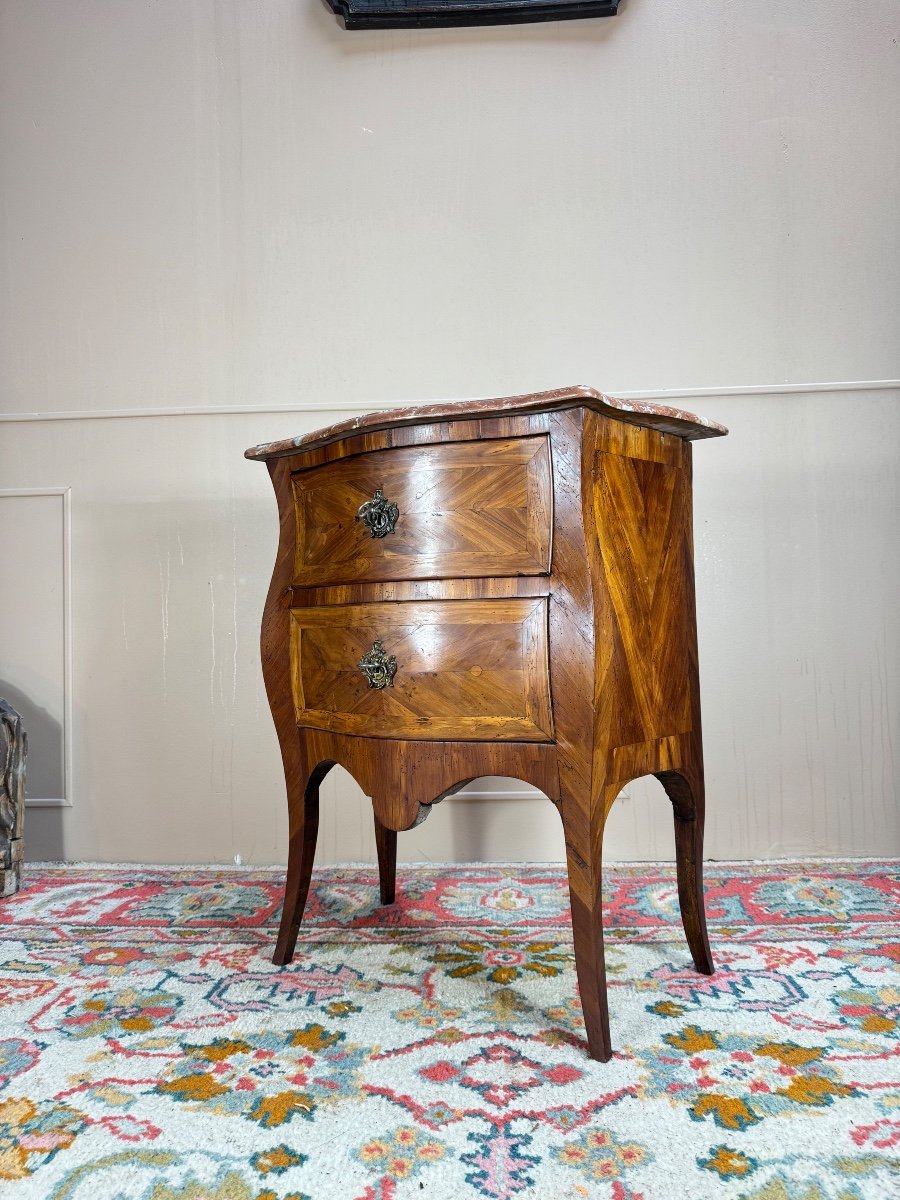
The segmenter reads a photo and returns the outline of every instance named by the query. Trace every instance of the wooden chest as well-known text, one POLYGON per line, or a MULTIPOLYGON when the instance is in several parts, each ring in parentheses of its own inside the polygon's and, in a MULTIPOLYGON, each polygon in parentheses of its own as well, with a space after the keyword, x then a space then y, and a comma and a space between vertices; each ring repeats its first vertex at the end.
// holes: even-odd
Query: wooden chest
POLYGON ((252 448, 246 457, 267 462, 279 504, 280 542, 262 626, 262 663, 285 768, 291 835, 285 904, 275 961, 290 960, 305 903, 315 846, 320 781, 339 762, 372 798, 384 903, 393 900, 397 832, 418 823, 434 802, 482 775, 514 776, 537 786, 559 808, 565 836, 578 978, 590 1052, 601 1060, 611 1056, 603 959, 601 899, 602 833, 617 792, 638 775, 656 774, 673 803, 682 916, 696 969, 712 972, 702 893, 703 782, 694 601, 691 495, 691 441, 725 434, 724 428, 675 409, 616 401, 587 387, 531 395, 375 413, 311 435, 252 448))

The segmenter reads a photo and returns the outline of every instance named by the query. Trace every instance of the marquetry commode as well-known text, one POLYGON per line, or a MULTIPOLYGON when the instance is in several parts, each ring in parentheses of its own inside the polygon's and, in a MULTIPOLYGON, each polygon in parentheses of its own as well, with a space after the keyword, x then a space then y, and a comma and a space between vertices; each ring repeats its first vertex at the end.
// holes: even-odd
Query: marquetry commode
POLYGON ((511 776, 533 784, 552 800, 561 814, 566 846, 577 974, 591 1056, 610 1058, 601 912, 601 848, 605 819, 620 789, 636 776, 655 774, 674 807, 680 907, 696 970, 712 974, 702 892, 703 777, 698 688, 691 516, 691 440, 726 434, 724 427, 672 408, 615 400, 583 386, 490 401, 468 401, 370 414, 319 432, 250 449, 245 456, 267 462, 278 501, 281 540, 261 627, 262 668, 284 762, 290 818, 290 846, 284 908, 274 961, 290 961, 306 899, 316 842, 319 784, 332 765, 342 764, 372 798, 383 904, 394 900, 396 832, 414 826, 435 802, 479 776, 511 776))

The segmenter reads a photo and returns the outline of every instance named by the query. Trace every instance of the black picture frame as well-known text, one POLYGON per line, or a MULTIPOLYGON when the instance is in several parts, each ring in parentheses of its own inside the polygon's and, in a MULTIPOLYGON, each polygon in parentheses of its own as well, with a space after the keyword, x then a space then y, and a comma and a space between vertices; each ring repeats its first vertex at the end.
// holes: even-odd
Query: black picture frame
POLYGON ((326 5, 333 11, 347 30, 386 28, 425 28, 512 24, 615 16, 621 0, 508 0, 325 0, 326 5))

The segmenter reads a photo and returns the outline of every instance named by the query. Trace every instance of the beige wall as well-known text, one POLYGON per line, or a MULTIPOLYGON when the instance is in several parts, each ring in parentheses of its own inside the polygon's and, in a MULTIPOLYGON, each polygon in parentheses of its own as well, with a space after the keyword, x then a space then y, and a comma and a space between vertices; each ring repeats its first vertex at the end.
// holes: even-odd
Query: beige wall
MULTIPOLYGON (((900 7, 884 0, 853 21, 838 0, 789 0, 776 8, 631 0, 615 20, 504 29, 346 34, 314 0, 139 3, 135 0, 6 0, 0 8, 0 145, 4 191, 0 515, 29 507, 20 542, 23 585, 3 590, 1 680, 33 698, 44 734, 31 753, 45 779, 53 762, 69 806, 32 806, 26 828, 30 857, 267 862, 285 858, 283 783, 257 662, 257 626, 275 548, 275 513, 265 469, 240 457, 247 444, 328 424, 338 410, 584 382, 618 392, 685 391, 695 408, 732 426, 730 438, 696 447, 698 591, 713 856, 897 851, 898 617, 898 388, 864 382, 897 378, 900 304, 898 104, 900 7)), ((550 803, 505 780, 474 787, 505 798, 450 800, 400 843, 406 858, 553 858, 563 844, 550 803)), ((610 857, 669 856, 670 816, 657 785, 639 785, 616 807, 606 841, 610 857)), ((319 860, 373 857, 366 802, 346 775, 327 780, 319 860)))

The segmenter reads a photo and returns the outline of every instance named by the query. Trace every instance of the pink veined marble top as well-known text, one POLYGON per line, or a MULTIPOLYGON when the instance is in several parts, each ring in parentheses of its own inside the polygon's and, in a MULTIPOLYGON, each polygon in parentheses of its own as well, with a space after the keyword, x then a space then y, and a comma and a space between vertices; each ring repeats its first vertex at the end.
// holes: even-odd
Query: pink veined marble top
POLYGON ((549 391, 502 398, 443 402, 374 412, 349 419, 317 431, 252 447, 244 453, 247 459, 262 460, 317 448, 357 433, 374 432, 392 427, 459 419, 529 414, 579 407, 587 407, 632 424, 650 427, 689 440, 720 436, 729 432, 721 424, 676 408, 643 401, 628 401, 607 396, 587 386, 574 386, 549 391))

